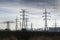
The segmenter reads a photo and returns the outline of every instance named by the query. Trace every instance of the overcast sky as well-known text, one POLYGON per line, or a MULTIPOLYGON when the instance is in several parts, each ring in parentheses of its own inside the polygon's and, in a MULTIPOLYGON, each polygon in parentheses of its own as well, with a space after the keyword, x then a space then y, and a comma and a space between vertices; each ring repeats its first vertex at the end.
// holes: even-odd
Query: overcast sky
MULTIPOLYGON (((41 17, 44 15, 43 13, 46 8, 47 10, 47 12, 52 13, 48 15, 52 17, 47 17, 52 20, 48 21, 49 23, 48 22, 48 27, 52 27, 54 23, 54 19, 56 19, 59 27, 60 23, 60 20, 59 22, 60 18, 60 7, 59 9, 60 5, 60 1, 58 0, 0 0, 0 21, 4 21, 5 19, 5 21, 10 20, 14 20, 16 17, 17 14, 19 20, 20 16, 21 12, 20 14, 21 9, 24 9, 30 12, 25 14, 29 15, 28 19, 29 17, 29 22, 32 22, 33 23, 33 27, 36 28, 44 28, 44 20, 42 19, 45 19, 41 17)), ((1 28, 3 28, 4 27, 5 28, 3 25, 4 24, 0 24, 2 27, 1 28)), ((13 27, 14 28, 12 25, 11 28, 13 27)), ((5 25, 6 27, 6 24, 5 25)), ((14 24, 14 26, 15 26, 15 25, 14 24)))

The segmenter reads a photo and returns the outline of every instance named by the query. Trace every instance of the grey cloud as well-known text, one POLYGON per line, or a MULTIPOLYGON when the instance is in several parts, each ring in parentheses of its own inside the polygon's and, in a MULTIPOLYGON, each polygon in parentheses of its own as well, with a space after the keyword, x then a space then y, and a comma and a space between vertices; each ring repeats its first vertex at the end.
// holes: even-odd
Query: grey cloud
POLYGON ((10 3, 8 2, 12 3, 16 2, 17 3, 21 1, 22 0, 0 0, 0 3, 7 3, 5 2, 10 3))
POLYGON ((55 7, 57 2, 57 0, 0 0, 1 3, 11 4, 16 3, 20 3, 15 5, 20 5, 18 4, 22 5, 21 4, 24 6, 33 7, 38 8, 42 7, 43 8, 55 7))
POLYGON ((52 5, 56 4, 56 1, 58 0, 0 0, 0 2, 19 2, 23 3, 21 2, 28 3, 40 3, 38 2, 42 3, 46 3, 50 5, 52 5))
POLYGON ((29 3, 33 2, 38 3, 39 2, 51 4, 55 4, 57 0, 21 0, 25 2, 31 2, 29 3))
POLYGON ((52 2, 57 0, 23 0, 21 1, 32 2, 52 2))
POLYGON ((44 7, 46 8, 58 6, 55 4, 57 4, 57 0, 20 0, 23 2, 27 5, 30 6, 39 7, 37 8, 41 7, 45 8, 44 7))

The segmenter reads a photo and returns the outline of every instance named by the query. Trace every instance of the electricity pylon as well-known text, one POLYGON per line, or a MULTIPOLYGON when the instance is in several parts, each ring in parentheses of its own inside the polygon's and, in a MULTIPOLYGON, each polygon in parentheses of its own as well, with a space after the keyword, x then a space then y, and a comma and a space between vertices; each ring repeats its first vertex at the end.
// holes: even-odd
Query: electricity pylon
POLYGON ((26 29, 28 26, 28 19, 26 14, 26 29))
POLYGON ((55 29, 57 27, 57 23, 55 18, 55 29))
POLYGON ((31 22, 31 30, 33 30, 33 24, 31 22))
POLYGON ((7 24, 7 28, 5 29, 10 29, 10 23, 15 23, 12 21, 6 21, 4 22, 0 22, 2 23, 6 23, 7 24))
POLYGON ((45 15, 43 16, 45 19, 44 18, 45 22, 45 29, 43 30, 47 31, 48 29, 48 24, 47 26, 48 21, 47 23, 48 17, 47 19, 48 15, 46 14, 51 14, 47 12, 45 8, 45 12, 43 14, 45 15))
POLYGON ((23 8, 21 12, 22 13, 21 17, 22 16, 21 20, 22 18, 22 29, 25 28, 26 28, 27 24, 27 18, 24 17, 28 16, 24 13, 28 11, 25 11, 23 8))
POLYGON ((57 23, 55 18, 55 24, 54 22, 55 26, 54 31, 56 31, 57 23))
POLYGON ((17 15, 15 21, 16 19, 16 29, 17 31, 18 23, 18 22, 17 15))
POLYGON ((22 25, 22 24, 20 20, 20 30, 22 25))

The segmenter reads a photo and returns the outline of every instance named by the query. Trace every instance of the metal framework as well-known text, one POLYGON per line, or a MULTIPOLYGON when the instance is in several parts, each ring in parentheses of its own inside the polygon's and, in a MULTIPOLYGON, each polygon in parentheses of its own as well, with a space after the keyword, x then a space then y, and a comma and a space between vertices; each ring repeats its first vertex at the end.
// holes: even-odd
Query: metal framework
POLYGON ((5 29, 10 29, 10 23, 15 23, 11 21, 6 21, 1 23, 6 23, 7 24, 7 28, 5 29))
POLYGON ((22 16, 21 20, 22 18, 22 29, 27 27, 28 25, 27 23, 28 19, 26 14, 25 16, 25 12, 28 12, 26 11, 25 11, 23 8, 21 12, 22 13, 21 17, 22 16))
POLYGON ((18 20, 16 15, 16 31, 18 26, 18 20))
POLYGON ((47 19, 48 15, 46 14, 51 14, 47 12, 45 8, 45 12, 43 14, 45 15, 43 16, 45 19, 44 18, 45 22, 45 29, 43 30, 47 31, 48 29, 48 24, 47 26, 48 21, 47 23, 48 17, 47 19))
POLYGON ((31 30, 33 30, 33 24, 31 22, 31 30))
POLYGON ((57 27, 56 18, 55 20, 55 29, 57 27))

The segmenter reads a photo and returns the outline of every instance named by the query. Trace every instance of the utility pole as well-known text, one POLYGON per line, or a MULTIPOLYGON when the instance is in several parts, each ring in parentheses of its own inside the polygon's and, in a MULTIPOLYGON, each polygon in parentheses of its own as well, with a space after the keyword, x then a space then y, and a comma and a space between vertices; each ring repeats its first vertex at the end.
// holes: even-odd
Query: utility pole
POLYGON ((45 29, 43 30, 47 31, 48 27, 47 23, 48 17, 47 19, 48 15, 46 14, 50 14, 46 11, 46 8, 44 14, 43 12, 44 16, 43 16, 45 19, 44 18, 45 22, 45 29))
POLYGON ((22 13, 21 17, 22 15, 22 28, 26 28, 27 24, 27 18, 24 18, 28 15, 25 15, 25 11, 26 13, 27 11, 26 12, 23 8, 21 12, 22 13), (25 22, 26 22, 26 23, 25 24, 25 22))

